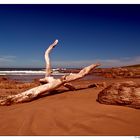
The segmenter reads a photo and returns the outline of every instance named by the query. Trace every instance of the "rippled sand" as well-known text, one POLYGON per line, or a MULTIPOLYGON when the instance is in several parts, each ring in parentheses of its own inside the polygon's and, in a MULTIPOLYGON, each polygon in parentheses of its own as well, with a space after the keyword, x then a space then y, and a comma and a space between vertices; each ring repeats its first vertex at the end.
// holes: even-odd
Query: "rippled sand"
MULTIPOLYGON (((81 89, 84 85, 95 82, 90 80, 82 81, 73 82, 79 90, 75 91, 68 91, 62 87, 57 90, 53 95, 47 96, 31 102, 27 103, 19 104, 8 106, 0 106, 0 135, 46 135, 44 136, 53 135, 66 135, 70 136, 77 135, 90 135, 95 136, 116 135, 114 136, 120 135, 124 136, 125 135, 140 135, 140 110, 127 107, 111 105, 105 105, 101 104, 96 101, 98 93, 103 88, 87 88, 81 89)), ((116 80, 114 79, 112 80, 106 80, 107 84, 118 81, 125 80, 123 79, 116 80)), ((138 78, 136 82, 140 82, 138 78)), ((98 80, 96 82, 103 82, 98 80)))

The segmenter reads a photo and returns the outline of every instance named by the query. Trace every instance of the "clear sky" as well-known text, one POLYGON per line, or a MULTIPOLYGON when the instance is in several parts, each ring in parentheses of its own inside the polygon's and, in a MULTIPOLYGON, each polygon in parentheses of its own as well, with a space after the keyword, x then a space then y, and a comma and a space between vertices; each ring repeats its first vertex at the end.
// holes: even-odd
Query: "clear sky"
POLYGON ((46 49, 55 39, 59 39, 59 44, 53 51, 51 55, 53 67, 82 67, 88 65, 92 63, 100 62, 103 67, 109 67, 133 64, 137 64, 140 63, 140 5, 0 5, 0 67, 44 67, 44 53, 46 49))

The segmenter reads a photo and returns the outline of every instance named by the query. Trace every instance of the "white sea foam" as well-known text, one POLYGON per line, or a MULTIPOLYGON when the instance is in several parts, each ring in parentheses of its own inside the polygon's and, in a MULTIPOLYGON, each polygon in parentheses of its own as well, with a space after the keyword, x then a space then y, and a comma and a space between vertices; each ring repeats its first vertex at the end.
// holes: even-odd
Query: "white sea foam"
MULTIPOLYGON (((36 71, 28 70, 14 70, 10 71, 11 70, 7 71, 0 71, 0 75, 45 75, 45 71, 40 70, 36 71)), ((53 75, 65 75, 66 73, 65 74, 63 73, 58 72, 60 71, 53 70, 52 76, 53 75)))

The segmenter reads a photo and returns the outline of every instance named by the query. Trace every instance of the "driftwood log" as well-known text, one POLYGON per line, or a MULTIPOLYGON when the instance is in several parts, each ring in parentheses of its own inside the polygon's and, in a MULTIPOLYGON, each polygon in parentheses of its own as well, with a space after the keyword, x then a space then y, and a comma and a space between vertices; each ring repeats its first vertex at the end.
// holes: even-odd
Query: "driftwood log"
POLYGON ((62 76, 61 78, 57 79, 56 79, 51 75, 52 73, 50 57, 49 56, 52 49, 57 45, 58 41, 57 39, 54 43, 49 46, 45 53, 46 69, 46 71, 45 78, 41 79, 40 80, 41 83, 45 83, 44 84, 33 88, 23 92, 16 95, 11 95, 4 97, 6 98, 0 99, 0 105, 9 105, 18 103, 27 102, 31 101, 43 95, 43 96, 48 94, 49 92, 54 90, 63 85, 64 86, 68 88, 73 90, 75 89, 73 85, 69 84, 69 82, 79 79, 87 75, 90 71, 94 69, 101 64, 92 64, 82 69, 79 73, 75 74, 71 73, 68 75, 62 76))

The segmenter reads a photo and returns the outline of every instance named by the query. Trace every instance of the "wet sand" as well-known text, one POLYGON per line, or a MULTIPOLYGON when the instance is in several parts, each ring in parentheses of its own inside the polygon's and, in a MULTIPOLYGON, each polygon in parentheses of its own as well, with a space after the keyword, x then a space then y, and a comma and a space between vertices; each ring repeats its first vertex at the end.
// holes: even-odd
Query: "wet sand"
POLYGON ((24 136, 24 135, 28 136, 32 135, 55 136, 99 136, 129 136, 140 135, 140 110, 132 108, 120 106, 111 105, 107 105, 101 104, 96 101, 98 93, 104 88, 100 88, 102 87, 96 88, 85 88, 90 84, 95 83, 93 82, 99 83, 104 81, 108 84, 119 81, 126 81, 130 80, 140 82, 140 79, 120 79, 109 79, 103 80, 99 79, 93 80, 79 80, 72 83, 77 87, 77 91, 70 91, 64 88, 65 87, 61 87, 56 91, 54 91, 52 95, 41 98, 31 102, 20 104, 13 105, 9 106, 0 106, 0 135, 11 136, 16 135, 24 136))

